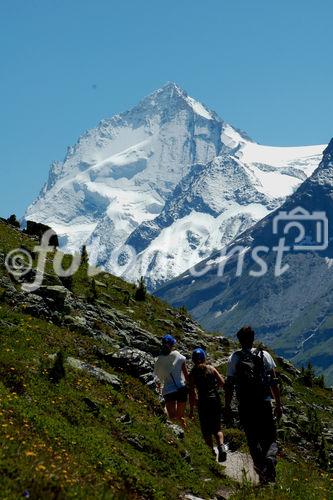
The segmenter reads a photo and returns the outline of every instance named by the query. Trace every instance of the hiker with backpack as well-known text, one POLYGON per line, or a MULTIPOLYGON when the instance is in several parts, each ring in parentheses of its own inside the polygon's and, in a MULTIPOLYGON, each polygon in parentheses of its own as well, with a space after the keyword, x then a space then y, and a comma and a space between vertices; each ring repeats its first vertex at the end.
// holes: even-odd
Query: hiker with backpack
POLYGON ((155 363, 154 369, 154 373, 158 380, 157 385, 159 391, 162 387, 162 394, 165 404, 167 413, 170 419, 174 421, 178 421, 185 428, 185 420, 184 416, 188 397, 188 389, 187 385, 188 379, 188 371, 186 363, 186 358, 178 351, 173 349, 176 343, 176 339, 170 334, 166 334, 162 339, 162 345, 161 352, 155 363))
POLYGON ((250 326, 245 326, 238 331, 237 336, 241 346, 241 350, 234 352, 228 360, 227 377, 225 388, 225 410, 227 415, 231 413, 231 402, 235 386, 239 405, 239 415, 241 424, 244 429, 247 439, 250 452, 261 484, 274 483, 276 475, 276 457, 278 449, 276 441, 276 425, 272 405, 272 398, 275 398, 275 416, 279 419, 282 415, 282 408, 279 389, 275 369, 276 365, 270 354, 260 348, 256 349, 253 345, 255 333, 250 326))
POLYGON ((190 418, 192 418, 195 404, 197 404, 200 424, 203 437, 206 443, 211 449, 215 458, 215 453, 213 439, 214 435, 217 444, 218 452, 218 462, 225 462, 227 457, 223 433, 221 428, 222 410, 221 401, 218 389, 224 387, 224 380, 216 368, 206 363, 206 353, 202 348, 196 348, 192 354, 192 359, 194 366, 191 371, 189 377, 190 405, 190 418))

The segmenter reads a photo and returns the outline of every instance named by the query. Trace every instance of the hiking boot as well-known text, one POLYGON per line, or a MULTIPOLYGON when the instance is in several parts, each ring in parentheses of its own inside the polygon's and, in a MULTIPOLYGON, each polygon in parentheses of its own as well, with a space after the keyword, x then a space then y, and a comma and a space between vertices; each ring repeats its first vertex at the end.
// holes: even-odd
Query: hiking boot
POLYGON ((276 480, 276 477, 275 462, 272 458, 267 458, 265 462, 265 466, 261 474, 260 475, 260 480, 261 484, 274 484, 276 480))
POLYGON ((223 444, 218 446, 218 462, 225 462, 227 459, 227 449, 225 445, 223 444))

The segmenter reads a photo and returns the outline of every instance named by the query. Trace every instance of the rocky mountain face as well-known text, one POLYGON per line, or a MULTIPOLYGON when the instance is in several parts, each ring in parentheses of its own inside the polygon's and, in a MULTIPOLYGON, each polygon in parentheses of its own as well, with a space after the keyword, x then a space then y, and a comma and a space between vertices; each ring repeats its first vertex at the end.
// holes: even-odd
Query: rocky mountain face
POLYGON ((140 104, 131 110, 108 120, 103 120, 96 129, 90 130, 80 138, 75 146, 69 148, 64 163, 57 162, 52 165, 48 181, 42 190, 38 199, 27 211, 26 218, 41 221, 49 220, 54 228, 62 237, 63 247, 70 251, 76 250, 89 239, 91 252, 99 263, 107 264, 112 250, 122 244, 135 228, 142 222, 156 217, 180 180, 187 174, 192 164, 198 162, 206 163, 220 153, 223 148, 221 134, 224 124, 215 114, 190 98, 174 84, 168 84, 143 100, 140 104))
POLYGON ((47 224, 59 234, 62 247, 65 251, 74 252, 87 243, 91 261, 105 269, 134 282, 142 275, 146 277, 149 288, 153 289, 197 263, 225 244, 273 210, 307 178, 318 164, 323 146, 299 148, 273 148, 256 144, 243 133, 232 127, 205 106, 191 97, 176 85, 170 83, 153 93, 131 110, 106 120, 82 136, 74 146, 69 148, 65 160, 52 165, 48 179, 37 200, 26 210, 25 219, 47 224))
POLYGON ((311 361, 320 373, 324 374, 328 383, 333 384, 333 302, 332 298, 333 282, 331 270, 333 255, 333 195, 333 139, 324 152, 323 158, 319 166, 314 172, 282 206, 246 231, 230 244, 195 267, 196 277, 191 269, 180 277, 168 283, 158 291, 158 295, 176 306, 185 305, 200 322, 211 331, 221 331, 232 336, 242 324, 251 324, 264 342, 270 345, 279 353, 300 364, 311 361), (281 242, 285 248, 278 259, 278 247, 281 242), (322 217, 327 219, 327 235, 322 217), (287 226, 292 220, 293 226, 287 226))

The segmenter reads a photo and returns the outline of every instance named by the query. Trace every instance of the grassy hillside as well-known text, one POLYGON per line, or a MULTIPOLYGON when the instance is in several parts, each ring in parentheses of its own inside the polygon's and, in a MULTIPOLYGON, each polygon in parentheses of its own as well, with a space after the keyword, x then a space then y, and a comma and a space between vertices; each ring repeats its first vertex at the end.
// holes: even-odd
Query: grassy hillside
MULTIPOLYGON (((224 372, 227 356, 235 346, 226 339, 207 335, 182 311, 176 311, 155 297, 148 296, 144 302, 135 301, 135 287, 103 272, 93 280, 87 277, 87 265, 83 265, 73 279, 60 281, 52 272, 52 255, 49 255, 47 274, 42 292, 31 294, 22 292, 21 285, 9 276, 4 265, 5 255, 14 248, 32 249, 36 242, 11 226, 0 222, 0 484, 1 498, 63 499, 67 498, 98 499, 182 499, 187 492, 202 498, 327 499, 333 498, 333 479, 329 464, 323 461, 318 439, 325 434, 329 446, 329 431, 332 427, 332 392, 316 386, 309 388, 292 367, 280 360, 279 365, 286 407, 286 418, 280 429, 281 456, 279 461, 277 486, 259 490, 246 483, 239 485, 227 478, 222 467, 214 462, 203 442, 196 422, 189 422, 184 438, 180 439, 167 423, 159 398, 149 377, 149 364, 158 348, 158 339, 168 329, 177 337, 180 349, 187 354, 198 345, 204 346, 215 364, 224 372), (124 348, 141 354, 147 366, 138 366, 131 358, 122 364, 117 357, 124 348), (62 352, 64 364, 56 362, 56 354, 62 352), (316 417, 324 428, 318 429, 316 417)), ((243 434, 236 428, 225 431, 231 445, 246 450, 243 434)))

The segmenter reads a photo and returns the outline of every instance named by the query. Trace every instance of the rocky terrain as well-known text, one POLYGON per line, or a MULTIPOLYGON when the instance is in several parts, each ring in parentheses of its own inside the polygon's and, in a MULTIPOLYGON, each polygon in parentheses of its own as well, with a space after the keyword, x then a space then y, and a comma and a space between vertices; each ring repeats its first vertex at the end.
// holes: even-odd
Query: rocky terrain
MULTIPOLYGON (((18 280, 9 275, 4 265, 6 255, 14 248, 22 248, 31 253, 35 265, 34 247, 38 241, 5 222, 0 222, 0 438, 1 442, 0 483, 3 498, 13 499, 22 496, 33 498, 120 498, 124 499, 185 498, 221 499, 225 498, 328 499, 333 494, 331 472, 333 452, 332 392, 322 387, 321 380, 316 378, 310 369, 301 371, 282 358, 276 357, 286 412, 279 427, 280 457, 278 471, 278 486, 256 490, 250 483, 231 480, 232 473, 214 462, 205 448, 196 422, 190 422, 185 432, 167 422, 152 374, 154 358, 159 351, 160 337, 167 331, 172 331, 178 341, 178 347, 189 359, 193 348, 200 346, 207 350, 210 361, 224 374, 228 357, 235 346, 234 342, 221 335, 206 334, 184 309, 173 309, 156 297, 148 295, 138 301, 137 287, 103 271, 92 279, 87 276, 89 265, 86 258, 73 278, 58 278, 52 270, 53 253, 48 255, 47 270, 42 287, 30 294, 22 290, 22 285, 34 279, 35 270, 18 280)), ((234 405, 234 425, 226 429, 226 436, 231 452, 247 453, 244 436, 238 428, 236 405, 234 405)), ((66 255, 63 259, 69 264, 71 257, 66 255)))

